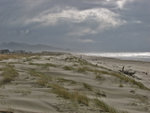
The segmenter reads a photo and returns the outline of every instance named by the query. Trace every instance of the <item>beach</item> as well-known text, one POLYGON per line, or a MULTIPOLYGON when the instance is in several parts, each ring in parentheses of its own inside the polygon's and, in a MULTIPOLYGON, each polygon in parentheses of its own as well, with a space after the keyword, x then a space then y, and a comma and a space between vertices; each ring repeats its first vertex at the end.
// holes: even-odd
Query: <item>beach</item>
POLYGON ((54 54, 40 55, 42 54, 25 56, 14 58, 9 57, 5 59, 4 58, 0 60, 0 113, 107 113, 149 113, 150 111, 150 62, 143 61, 121 60, 121 59, 96 56, 83 55, 79 54, 61 53, 63 54, 54 54), (135 72, 132 76, 122 73, 121 71, 124 66, 124 71, 135 72))

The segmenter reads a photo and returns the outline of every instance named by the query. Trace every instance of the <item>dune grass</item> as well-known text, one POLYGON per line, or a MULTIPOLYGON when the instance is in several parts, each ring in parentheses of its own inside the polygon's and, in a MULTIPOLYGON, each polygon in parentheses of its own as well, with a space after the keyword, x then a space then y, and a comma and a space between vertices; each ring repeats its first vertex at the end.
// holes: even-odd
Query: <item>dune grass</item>
MULTIPOLYGON (((116 72, 110 69, 100 66, 95 65, 91 63, 90 63, 87 61, 81 58, 75 57, 68 57, 64 60, 66 61, 70 61, 74 62, 73 61, 85 66, 81 67, 77 67, 79 68, 75 69, 72 67, 67 67, 68 70, 75 70, 80 73, 86 73, 88 70, 88 72, 92 72, 96 74, 102 74, 109 75, 119 78, 119 79, 137 86, 141 89, 148 90, 150 90, 150 89, 145 86, 145 85, 140 82, 139 82, 128 76, 118 72, 116 72), (98 69, 100 68, 103 70, 98 69)), ((97 79, 101 79, 101 77, 97 75, 96 78, 97 79)))
POLYGON ((43 74, 43 76, 42 74, 38 80, 37 79, 37 84, 43 87, 47 87, 48 83, 53 80, 52 79, 50 76, 47 76, 43 74))
POLYGON ((11 59, 15 59, 29 56, 31 55, 27 54, 0 54, 0 61, 3 60, 11 59))
POLYGON ((97 96, 102 97, 106 97, 106 95, 104 91, 97 90, 96 93, 97 96))
POLYGON ((141 89, 148 90, 150 90, 149 88, 148 88, 143 84, 142 83, 135 80, 134 79, 127 76, 123 74, 114 72, 110 72, 109 75, 111 75, 121 79, 121 80, 125 80, 123 81, 128 82, 137 86, 141 89))
POLYGON ((29 65, 31 65, 42 66, 40 67, 47 69, 45 68, 52 67, 57 67, 57 65, 50 63, 40 64, 42 63, 31 63, 30 61, 29 65))
POLYGON ((93 101, 97 107, 101 108, 101 109, 105 111, 103 112, 114 113, 129 113, 124 111, 119 111, 112 107, 107 104, 101 100, 97 99, 93 99, 93 101))
POLYGON ((29 70, 29 74, 32 76, 38 77, 36 83, 41 86, 43 87, 47 87, 48 84, 51 80, 52 82, 52 77, 41 72, 37 72, 36 70, 29 70))
MULTIPOLYGON (((82 95, 77 92, 69 92, 68 90, 61 86, 57 84, 51 83, 48 82, 52 80, 53 79, 49 78, 48 74, 47 76, 41 73, 42 72, 38 72, 35 70, 31 70, 30 69, 29 74, 36 77, 40 77, 39 78, 37 81, 37 83, 41 86, 47 87, 51 87, 52 88, 52 92, 63 98, 71 100, 71 101, 80 103, 88 106, 89 100, 85 95, 82 95)), ((58 79, 58 80, 67 82, 76 83, 76 82, 70 80, 64 79, 58 79)))
POLYGON ((124 87, 123 84, 119 84, 119 87, 124 87))
POLYGON ((73 70, 75 69, 71 66, 64 66, 63 69, 66 70, 73 70))
POLYGON ((38 55, 37 56, 33 56, 32 59, 39 60, 42 58, 38 55))
POLYGON ((50 86, 52 88, 52 92, 65 99, 68 99, 72 101, 72 102, 76 102, 80 104, 83 104, 87 106, 89 105, 89 100, 87 96, 82 94, 80 94, 77 92, 70 92, 65 88, 57 84, 49 84, 49 88, 50 86))
POLYGON ((85 73, 87 70, 87 69, 83 67, 79 67, 78 69, 77 67, 77 72, 81 73, 85 73))
POLYGON ((77 82, 73 80, 66 79, 62 78, 57 78, 58 82, 67 82, 73 84, 77 84, 77 82))
MULTIPOLYGON (((98 65, 95 69, 95 65, 93 68, 93 64, 89 63, 88 62, 83 60, 83 62, 82 59, 78 60, 82 62, 83 65, 84 64, 91 65, 89 66, 77 67, 79 68, 75 69, 72 67, 66 67, 66 70, 75 70, 80 73, 86 73, 87 71, 92 72, 96 74, 102 74, 109 75, 119 78, 119 79, 124 81, 127 82, 128 82, 137 86, 141 89, 148 90, 150 90, 150 89, 145 86, 145 85, 140 82, 137 81, 130 77, 128 77, 128 76, 118 72, 113 71, 109 69, 103 67, 102 66, 103 70, 96 69, 98 68, 98 65)), ((100 76, 96 76, 96 79, 101 79, 100 76)))
POLYGON ((1 85, 9 83, 15 79, 15 76, 16 78, 19 74, 17 71, 17 69, 16 71, 13 65, 8 65, 8 64, 1 70, 3 71, 1 75, 3 76, 3 78, 1 82, 1 85))
POLYGON ((31 76, 40 77, 42 75, 34 69, 30 69, 29 72, 29 73, 31 76))
POLYGON ((92 86, 86 83, 83 83, 84 88, 89 89, 87 90, 92 91, 93 90, 92 86))
POLYGON ((66 58, 65 57, 65 61, 77 63, 81 65, 85 65, 88 66, 86 65, 97 66, 90 63, 86 60, 75 56, 70 56, 66 58))
POLYGON ((110 106, 104 102, 98 99, 91 99, 86 96, 87 95, 79 94, 79 92, 70 92, 65 88, 57 84, 49 84, 49 88, 50 87, 52 88, 52 92, 56 94, 60 97, 64 98, 65 99, 71 100, 72 102, 76 102, 80 104, 85 104, 83 105, 89 106, 89 103, 92 102, 96 105, 95 106, 101 109, 105 112, 112 113, 128 113, 126 112, 122 112, 121 110, 121 112, 110 106))
POLYGON ((85 66, 81 67, 83 66, 78 67, 70 66, 64 66, 63 69, 66 70, 70 70, 75 71, 79 73, 86 73, 87 71, 91 71, 89 67, 85 66))
POLYGON ((102 76, 98 75, 96 75, 95 79, 98 80, 104 80, 104 78, 102 76))
MULTIPOLYGON (((148 90, 150 90, 150 89, 145 86, 145 85, 140 82, 137 81, 132 78, 125 75, 121 73, 112 71, 108 71, 96 69, 88 68, 89 67, 85 68, 84 67, 84 71, 90 71, 90 72, 102 74, 109 75, 119 78, 119 79, 124 81, 127 82, 128 82, 137 86, 141 89, 148 90)), ((98 78, 98 76, 95 77, 98 78)))

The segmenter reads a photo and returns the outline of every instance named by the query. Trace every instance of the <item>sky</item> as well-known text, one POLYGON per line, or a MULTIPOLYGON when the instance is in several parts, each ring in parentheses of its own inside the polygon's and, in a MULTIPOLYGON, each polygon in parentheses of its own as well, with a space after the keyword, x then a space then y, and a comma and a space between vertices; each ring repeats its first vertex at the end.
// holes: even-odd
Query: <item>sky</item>
POLYGON ((99 52, 150 52, 150 0, 0 0, 0 43, 7 42, 22 42, 32 44, 43 44, 80 51, 99 52))

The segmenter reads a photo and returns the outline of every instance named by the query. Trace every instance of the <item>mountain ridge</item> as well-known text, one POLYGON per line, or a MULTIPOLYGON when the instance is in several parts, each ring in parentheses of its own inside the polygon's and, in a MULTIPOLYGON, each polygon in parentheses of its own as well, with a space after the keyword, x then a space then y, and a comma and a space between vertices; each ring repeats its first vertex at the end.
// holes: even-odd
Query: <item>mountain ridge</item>
POLYGON ((30 44, 26 43, 14 42, 3 42, 5 43, 0 43, 0 49, 4 49, 15 50, 20 50, 31 51, 35 52, 46 51, 68 51, 68 49, 66 49, 55 47, 50 45, 38 44, 30 44))

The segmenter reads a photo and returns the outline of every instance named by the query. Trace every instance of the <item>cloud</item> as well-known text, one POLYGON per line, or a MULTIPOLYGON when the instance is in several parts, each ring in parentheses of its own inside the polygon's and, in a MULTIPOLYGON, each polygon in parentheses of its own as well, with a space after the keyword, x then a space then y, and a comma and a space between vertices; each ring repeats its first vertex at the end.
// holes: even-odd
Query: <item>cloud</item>
POLYGON ((94 43, 95 41, 91 39, 78 39, 79 42, 84 43, 94 43))
MULTIPOLYGON (((21 2, 25 8, 30 10, 41 5, 47 1, 44 0, 22 0, 21 2)), ((52 0, 48 0, 50 1, 52 0)), ((20 2, 20 1, 19 0, 19 2, 20 2)))
POLYGON ((118 6, 118 8, 123 9, 125 5, 129 2, 133 2, 135 0, 117 0, 116 3, 118 6))
POLYGON ((138 20, 137 20, 133 22, 137 24, 142 24, 142 21, 138 20))
POLYGON ((134 0, 105 0, 105 5, 114 5, 115 3, 116 8, 123 9, 124 9, 126 4, 136 1, 134 0))
MULTIPOLYGON (((121 19, 120 15, 113 12, 108 9, 104 8, 95 8, 91 9, 79 10, 75 8, 72 8, 68 7, 64 9, 62 9, 56 8, 56 11, 48 10, 43 12, 37 16, 33 18, 30 18, 25 21, 25 24, 30 24, 34 23, 39 25, 40 27, 49 26, 55 26, 59 24, 64 24, 68 25, 68 23, 77 24, 87 23, 86 24, 87 28, 81 30, 79 34, 79 35, 86 34, 86 33, 93 34, 100 30, 104 30, 106 29, 118 27, 126 23, 126 21, 122 19, 121 19), (92 30, 91 31, 90 25, 94 23, 98 24, 96 31, 92 30)), ((75 30, 74 34, 76 32, 75 30)))
POLYGON ((150 0, 96 0, 0 0, 0 33, 1 35, 0 42, 9 41, 25 41, 31 43, 43 43, 61 46, 67 48, 88 48, 87 50, 93 49, 98 50, 115 50, 113 51, 122 50, 129 50, 135 46, 135 50, 142 50, 140 45, 138 48, 136 42, 149 50, 149 41, 147 41, 150 35, 149 31, 150 27, 149 22, 150 18, 149 14, 150 8, 149 6, 150 0))
POLYGON ((46 26, 47 25, 53 25, 58 23, 56 22, 63 21, 69 21, 75 23, 80 23, 86 20, 92 21, 96 21, 102 23, 102 22, 104 23, 111 24, 113 26, 117 26, 121 24, 122 24, 120 19, 118 19, 119 17, 119 15, 109 10, 104 8, 94 9, 80 10, 82 11, 72 8, 68 9, 64 9, 60 12, 56 13, 46 12, 45 14, 45 12, 41 14, 34 18, 27 20, 26 23, 33 23, 35 22, 40 23, 46 26))
POLYGON ((68 36, 78 36, 79 37, 90 34, 94 34, 98 33, 94 30, 90 28, 83 27, 79 28, 77 27, 76 29, 71 32, 68 33, 68 36))

